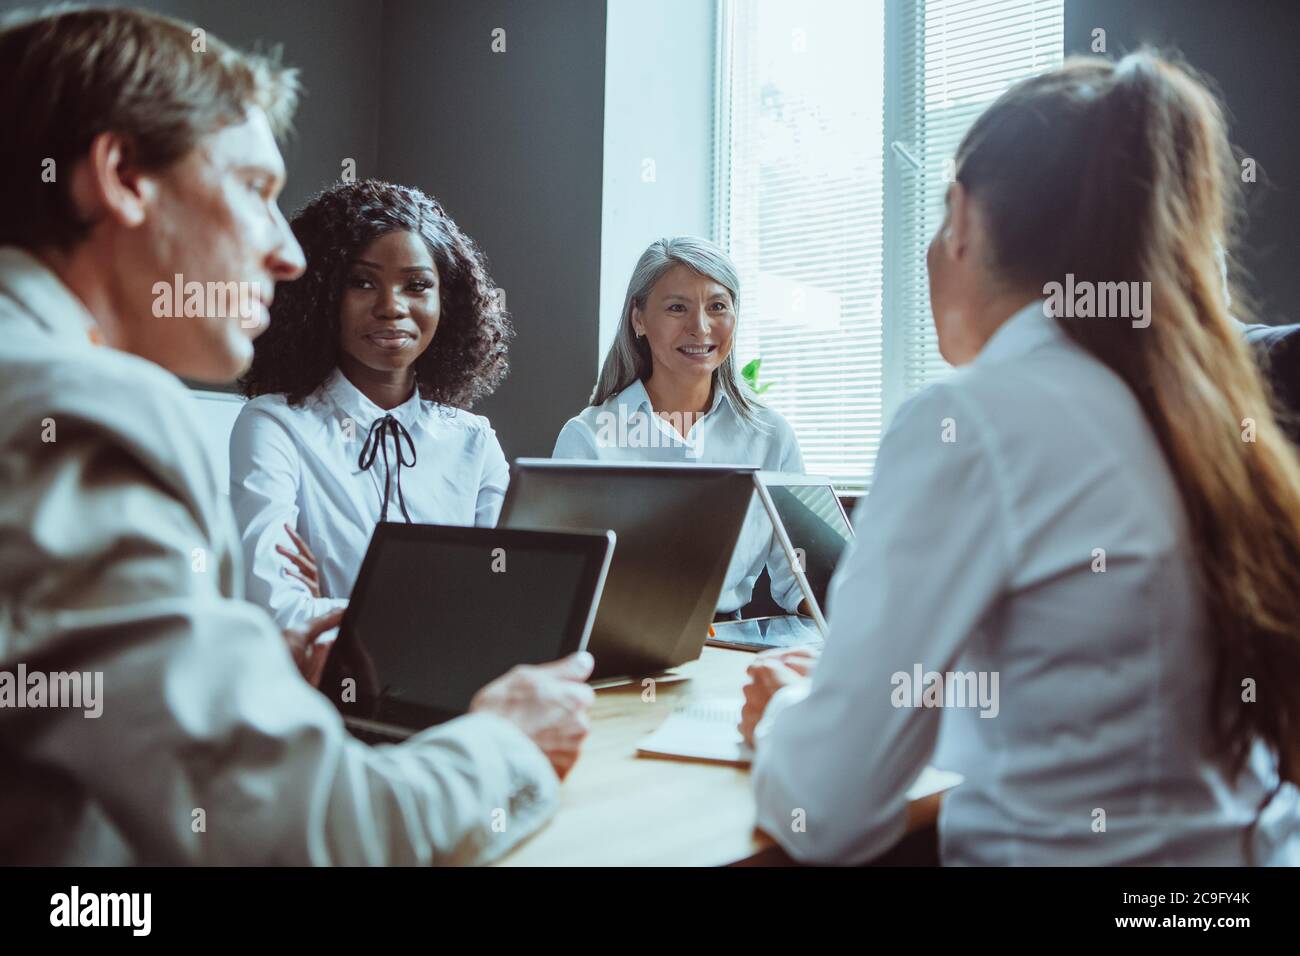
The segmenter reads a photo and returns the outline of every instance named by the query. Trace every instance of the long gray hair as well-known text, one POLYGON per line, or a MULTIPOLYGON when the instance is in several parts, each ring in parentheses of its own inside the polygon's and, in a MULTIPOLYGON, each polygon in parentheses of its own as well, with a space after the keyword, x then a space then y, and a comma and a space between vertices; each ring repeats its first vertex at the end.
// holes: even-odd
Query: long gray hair
MULTIPOLYGON (((678 236, 656 240, 641 255, 630 279, 614 341, 610 348, 590 399, 590 405, 599 406, 637 381, 649 378, 653 370, 651 351, 647 341, 636 337, 632 319, 634 308, 644 309, 648 297, 659 278, 673 266, 681 264, 725 287, 731 295, 733 308, 738 313, 739 276, 730 258, 714 243, 696 236, 678 236)), ((713 389, 720 388, 744 422, 759 425, 756 413, 760 404, 738 378, 734 349, 713 373, 713 389)))

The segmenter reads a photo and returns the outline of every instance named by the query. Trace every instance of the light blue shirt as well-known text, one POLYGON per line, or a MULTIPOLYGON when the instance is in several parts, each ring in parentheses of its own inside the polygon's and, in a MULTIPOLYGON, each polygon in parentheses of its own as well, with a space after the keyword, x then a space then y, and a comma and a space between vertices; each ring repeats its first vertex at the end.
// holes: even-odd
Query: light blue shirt
MULTIPOLYGON (((381 511, 385 476, 382 454, 364 471, 357 459, 373 423, 389 413, 409 432, 416 452, 416 465, 401 468, 402 497, 413 523, 495 526, 509 479, 509 467, 488 419, 426 400, 416 394, 388 412, 377 406, 337 371, 299 407, 291 406, 282 395, 262 395, 248 402, 238 416, 230 438, 230 495, 241 536, 248 599, 268 608, 282 627, 301 626, 315 616, 347 602, 381 511), (284 574, 287 560, 274 549, 277 544, 293 547, 282 526, 286 522, 303 536, 318 558, 322 598, 313 599, 304 584, 284 574)), ((387 520, 403 522, 396 489, 396 452, 391 435, 386 439, 392 471, 387 520)))
MULTIPOLYGON (((711 408, 690 427, 685 439, 654 412, 644 384, 639 380, 599 406, 589 406, 565 424, 556 441, 553 457, 590 460, 731 464, 754 466, 766 470, 801 473, 805 470, 795 432, 780 414, 766 406, 757 406, 758 426, 744 422, 720 389, 715 388, 711 408)), ((719 612, 732 612, 750 602, 754 585, 766 563, 772 583, 772 597, 787 611, 794 611, 803 597, 788 561, 773 534, 771 522, 759 501, 755 497, 742 528, 718 603, 719 612)))
POLYGON ((947 864, 1108 865, 1131 864, 1238 865, 1251 861, 1268 864, 1300 864, 1300 810, 1295 786, 1283 786, 1251 834, 1256 811, 1280 779, 1262 743, 1234 781, 1207 755, 1213 655, 1185 510, 1169 467, 1133 394, 1113 372, 1077 345, 1034 303, 1000 326, 974 362, 904 403, 881 445, 871 492, 855 509, 856 538, 830 586, 828 642, 811 680, 776 693, 757 729, 754 777, 759 823, 796 859, 854 864, 877 855, 903 835, 906 790, 934 755, 942 721, 945 745, 935 764, 964 773, 966 781, 945 797, 939 821, 942 860, 947 864), (963 687, 967 706, 926 707, 916 671, 952 676, 944 693, 963 687), (981 701, 961 675, 973 675, 990 694, 981 701))

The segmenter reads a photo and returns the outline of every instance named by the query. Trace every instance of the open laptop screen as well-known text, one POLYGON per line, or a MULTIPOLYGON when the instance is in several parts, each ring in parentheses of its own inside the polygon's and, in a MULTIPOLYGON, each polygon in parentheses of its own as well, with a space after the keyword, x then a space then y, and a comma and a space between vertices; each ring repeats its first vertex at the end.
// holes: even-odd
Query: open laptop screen
POLYGON ((602 533, 551 533, 388 523, 377 527, 356 584, 338 642, 320 687, 347 715, 417 729, 465 712, 477 690, 515 665, 544 663, 582 648, 592 621, 612 537, 602 533), (342 693, 343 678, 355 677, 355 702, 342 693))
POLYGON ((700 655, 754 491, 753 467, 734 465, 520 459, 516 460, 499 525, 509 528, 611 528, 619 539, 591 638, 596 678, 650 674, 694 660, 700 655))
POLYGON ((802 484, 785 485, 768 483, 766 487, 792 545, 802 557, 805 576, 820 606, 825 609, 827 591, 832 574, 853 533, 830 485, 802 484))

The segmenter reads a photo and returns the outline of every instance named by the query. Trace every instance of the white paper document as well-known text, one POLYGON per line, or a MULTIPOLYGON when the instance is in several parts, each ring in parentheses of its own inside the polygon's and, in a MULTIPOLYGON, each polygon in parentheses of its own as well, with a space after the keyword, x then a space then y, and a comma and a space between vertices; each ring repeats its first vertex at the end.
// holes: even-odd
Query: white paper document
POLYGON ((752 762, 753 752, 744 742, 738 729, 743 701, 730 698, 718 698, 684 705, 674 710, 658 729, 640 742, 637 753, 644 755, 727 763, 745 766, 752 762))

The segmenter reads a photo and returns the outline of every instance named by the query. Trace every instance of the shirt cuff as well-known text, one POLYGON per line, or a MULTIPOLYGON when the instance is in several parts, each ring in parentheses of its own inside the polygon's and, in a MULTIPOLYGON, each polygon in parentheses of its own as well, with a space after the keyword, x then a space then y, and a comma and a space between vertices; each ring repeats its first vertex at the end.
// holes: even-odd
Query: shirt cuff
POLYGON ((303 629, 314 619, 337 609, 346 607, 350 601, 345 598, 316 598, 306 597, 301 601, 274 609, 271 613, 279 629, 303 629))
POLYGON ((521 820, 526 816, 541 816, 542 820, 548 818, 558 804, 560 781, 550 760, 534 741, 510 721, 495 714, 481 712, 466 715, 455 722, 459 726, 470 724, 482 726, 483 732, 494 738, 507 762, 510 775, 509 814, 517 820, 521 820))
POLYGON ((409 739, 408 743, 454 739, 465 752, 473 756, 483 808, 495 813, 504 812, 504 816, 483 827, 467 841, 466 852, 447 862, 466 864, 483 864, 498 858, 541 827, 559 809, 560 781, 549 759, 532 740, 510 721, 491 713, 472 713, 425 731, 409 739))

